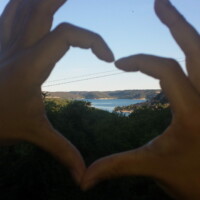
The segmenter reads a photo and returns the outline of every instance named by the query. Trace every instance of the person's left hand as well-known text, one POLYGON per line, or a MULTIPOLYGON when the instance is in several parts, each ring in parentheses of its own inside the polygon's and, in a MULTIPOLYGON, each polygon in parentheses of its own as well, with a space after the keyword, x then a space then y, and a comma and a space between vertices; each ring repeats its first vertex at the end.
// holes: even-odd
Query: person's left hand
POLYGON ((101 59, 110 62, 114 60, 113 54, 100 36, 84 29, 79 28, 67 23, 61 23, 58 27, 51 31, 51 28, 54 14, 67 0, 10 0, 0 19, 0 42, 1 46, 0 53, 0 92, 1 96, 0 103, 0 140, 1 144, 14 143, 17 141, 27 141, 35 144, 50 153, 68 167, 77 182, 80 182, 82 176, 85 171, 85 164, 78 150, 65 138, 54 129, 48 121, 46 116, 41 93, 41 85, 47 78, 55 65, 63 56, 71 46, 83 48, 91 48, 94 54, 101 59))
POLYGON ((186 58, 186 64, 188 75, 185 74, 177 61, 171 58, 165 58, 152 55, 146 55, 142 54, 130 56, 119 60, 115 63, 117 68, 127 72, 132 72, 139 71, 160 80, 160 84, 163 91, 169 100, 172 111, 172 121, 165 131, 160 135, 152 140, 147 144, 139 148, 105 157, 94 162, 88 169, 84 176, 81 184, 83 189, 90 188, 99 182, 107 179, 124 176, 147 176, 152 178, 157 181, 168 194, 177 199, 186 200, 200 200, 200 125, 199 121, 200 117, 200 61, 199 57, 200 53, 200 35, 186 20, 168 0, 155 0, 155 11, 160 19, 169 29, 173 37, 184 53, 186 58))

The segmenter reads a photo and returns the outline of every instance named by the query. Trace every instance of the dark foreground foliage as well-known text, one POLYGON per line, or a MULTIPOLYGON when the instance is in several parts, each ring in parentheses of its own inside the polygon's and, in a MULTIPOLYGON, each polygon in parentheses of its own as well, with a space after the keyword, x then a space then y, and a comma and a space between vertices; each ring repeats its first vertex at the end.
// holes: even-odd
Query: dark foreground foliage
MULTIPOLYGON (((40 149, 30 144, 25 143, 10 147, 0 147, 0 199, 3 200, 85 200, 167 200, 171 199, 161 191, 151 179, 140 177, 134 177, 122 178, 103 182, 88 192, 83 192, 75 185, 68 172, 64 167, 48 154, 40 149)), ((114 113, 110 113, 89 107, 87 103, 77 101, 73 102, 53 101, 45 101, 47 114, 53 126, 69 139, 82 153, 88 165, 100 157, 114 153, 131 149, 136 148, 146 143, 151 139, 162 133, 169 123, 171 118, 170 109, 160 107, 152 109, 151 107, 144 107, 137 110, 128 117, 114 113)))

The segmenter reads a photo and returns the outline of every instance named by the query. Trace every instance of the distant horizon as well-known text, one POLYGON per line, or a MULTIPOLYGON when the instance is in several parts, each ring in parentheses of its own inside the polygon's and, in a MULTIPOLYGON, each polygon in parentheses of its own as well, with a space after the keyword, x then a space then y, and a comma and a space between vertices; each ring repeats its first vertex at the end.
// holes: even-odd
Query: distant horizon
POLYGON ((153 88, 155 89, 126 89, 112 90, 90 90, 92 91, 88 90, 80 90, 66 91, 50 91, 42 90, 42 92, 109 92, 112 91, 110 92, 119 91, 125 91, 136 90, 140 91, 145 90, 155 90, 153 91, 157 90, 160 91, 163 89, 157 89, 153 88))

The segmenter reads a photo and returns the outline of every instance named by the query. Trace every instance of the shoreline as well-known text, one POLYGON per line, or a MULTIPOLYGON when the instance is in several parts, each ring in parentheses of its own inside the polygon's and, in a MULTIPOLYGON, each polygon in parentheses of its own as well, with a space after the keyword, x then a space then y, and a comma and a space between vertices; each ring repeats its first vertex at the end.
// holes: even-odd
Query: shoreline
POLYGON ((76 99, 79 100, 142 100, 147 101, 147 99, 145 98, 138 98, 134 99, 136 98, 132 99, 131 97, 131 99, 117 98, 95 98, 91 99, 76 99))

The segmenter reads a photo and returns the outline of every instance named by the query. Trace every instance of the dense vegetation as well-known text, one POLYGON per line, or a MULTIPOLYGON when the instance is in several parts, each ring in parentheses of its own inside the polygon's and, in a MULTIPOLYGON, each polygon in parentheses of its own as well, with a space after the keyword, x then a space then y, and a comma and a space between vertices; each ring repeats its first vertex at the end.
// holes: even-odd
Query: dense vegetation
MULTIPOLYGON (((112 200, 165 200, 170 199, 156 185, 153 181, 147 178, 135 177, 122 178, 115 180, 105 181, 88 192, 83 192, 76 186, 65 168, 48 154, 35 146, 30 144, 25 143, 10 147, 0 147, 0 199, 3 200, 64 200, 112 200)), ((157 109, 149 107, 140 107, 128 117, 115 113, 111 113, 90 107, 88 103, 77 101, 70 102, 61 100, 49 100, 45 102, 47 114, 54 127, 73 142, 82 153, 88 165, 98 158, 109 154, 136 148, 146 143, 152 138, 160 134, 167 126, 170 122, 171 116, 169 108, 158 107, 157 109)))
POLYGON ((167 98, 166 97, 163 92, 162 92, 158 94, 154 97, 149 100, 146 101, 142 103, 134 104, 126 106, 118 106, 114 108, 115 112, 134 112, 134 111, 139 109, 140 111, 140 109, 149 108, 157 110, 157 109, 168 108, 169 106, 169 102, 167 98))
POLYGON ((89 92, 85 91, 67 92, 49 92, 49 95, 53 97, 58 97, 66 99, 97 99, 101 98, 126 99, 142 99, 140 98, 150 99, 156 96, 160 91, 161 90, 123 90, 121 91, 105 91, 101 92, 97 91, 89 92))

